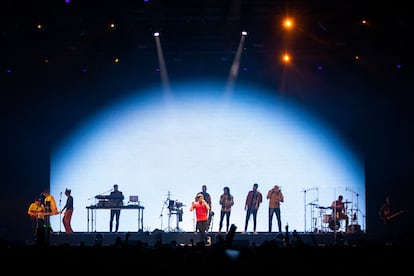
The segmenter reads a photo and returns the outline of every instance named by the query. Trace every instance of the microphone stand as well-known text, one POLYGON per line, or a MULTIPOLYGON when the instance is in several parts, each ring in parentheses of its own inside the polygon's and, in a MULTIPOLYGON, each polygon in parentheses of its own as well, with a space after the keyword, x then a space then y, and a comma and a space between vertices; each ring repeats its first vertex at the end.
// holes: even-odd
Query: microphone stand
MULTIPOLYGON (((59 225, 59 233, 61 233, 61 227, 62 221, 61 216, 62 216, 61 212, 59 212, 60 216, 59 217, 60 224, 59 225)), ((62 196, 62 192, 60 192, 59 205, 59 211, 61 211, 61 204, 62 196)))
POLYGON ((305 234, 307 232, 306 223, 307 219, 306 210, 307 206, 306 201, 306 195, 307 191, 316 190, 318 191, 318 187, 313 187, 315 188, 303 189, 302 192, 304 192, 304 230, 305 234))
MULTIPOLYGON (((346 186, 346 190, 352 192, 354 195, 355 193, 356 199, 356 209, 355 214, 359 214, 358 213, 359 211, 359 194, 351 189, 347 187, 346 186)), ((355 223, 358 225, 358 215, 356 217, 355 223)))
POLYGON ((160 214, 160 222, 161 224, 160 229, 163 230, 163 216, 164 206, 168 204, 168 199, 167 199, 162 206, 160 214))

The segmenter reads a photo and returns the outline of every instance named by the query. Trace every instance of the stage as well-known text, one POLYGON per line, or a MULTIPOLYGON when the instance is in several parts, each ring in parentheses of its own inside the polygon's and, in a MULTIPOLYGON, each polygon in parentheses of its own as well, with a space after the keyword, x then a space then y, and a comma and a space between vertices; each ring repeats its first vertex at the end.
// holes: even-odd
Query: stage
MULTIPOLYGON (((157 245, 195 246, 200 241, 200 237, 199 233, 191 232, 167 232, 160 230, 155 230, 151 232, 120 232, 116 233, 106 232, 76 232, 71 234, 67 234, 63 232, 50 233, 49 239, 45 238, 46 245, 55 246, 65 245, 77 246, 112 246, 118 243, 133 245, 139 245, 147 247, 153 247, 157 245)), ((297 232, 281 233, 275 232, 271 233, 265 232, 258 232, 257 234, 236 232, 231 236, 225 233, 210 232, 206 234, 211 242, 207 245, 213 245, 224 242, 229 243, 234 247, 249 247, 260 246, 268 242, 276 243, 282 247, 287 245, 296 246, 299 244, 320 247, 340 244, 347 245, 358 245, 376 240, 363 232, 347 233, 340 232, 312 233, 297 232)))

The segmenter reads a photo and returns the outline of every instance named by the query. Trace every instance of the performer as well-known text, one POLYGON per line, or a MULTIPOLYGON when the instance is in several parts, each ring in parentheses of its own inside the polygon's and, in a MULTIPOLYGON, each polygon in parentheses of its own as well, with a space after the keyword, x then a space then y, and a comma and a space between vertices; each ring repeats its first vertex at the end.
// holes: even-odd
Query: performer
POLYGON ((378 212, 380 218, 383 224, 378 230, 382 235, 386 245, 392 245, 397 239, 396 231, 396 227, 399 227, 393 221, 395 217, 399 216, 405 212, 402 210, 396 212, 394 209, 393 205, 391 203, 390 197, 386 194, 385 199, 385 200, 381 205, 378 212))
POLYGON ((223 193, 220 197, 219 203, 222 207, 221 206, 220 218, 219 227, 219 231, 220 233, 223 225, 224 216, 225 218, 226 216, 226 233, 228 233, 230 223, 229 223, 231 212, 231 208, 234 204, 234 200, 233 197, 230 192, 230 188, 228 187, 224 187, 223 189, 223 193))
POLYGON ((196 210, 196 230, 198 230, 200 234, 200 241, 203 245, 207 243, 207 239, 206 230, 207 232, 209 226, 208 223, 208 213, 210 209, 210 205, 205 201, 203 194, 199 193, 196 197, 198 201, 192 202, 192 203, 190 207, 190 211, 196 210))
POLYGON ((35 198, 33 202, 30 204, 27 212, 30 218, 32 225, 33 237, 35 241, 37 239, 38 229, 44 227, 45 222, 44 219, 44 214, 45 210, 43 205, 41 204, 41 200, 39 197, 35 198))
POLYGON ((43 205, 45 210, 44 217, 44 227, 42 228, 38 228, 38 239, 36 240, 40 243, 44 243, 49 244, 50 233, 54 231, 53 230, 50 223, 50 216, 56 215, 60 213, 59 212, 54 196, 50 194, 50 192, 49 188, 45 188, 41 195, 42 200, 41 201, 43 205), (43 233, 39 233, 40 229, 44 230, 44 235, 40 235, 43 233))
MULTIPOLYGON (((114 184, 113 187, 113 191, 110 193, 109 198, 109 205, 114 207, 123 205, 124 196, 122 192, 118 190, 118 184, 114 184)), ((112 232, 113 226, 113 221, 115 217, 115 232, 118 232, 119 226, 119 222, 121 209, 117 208, 113 208, 110 212, 110 232, 112 232)))
POLYGON ((390 197, 387 195, 384 202, 380 207, 379 212, 379 216, 383 223, 385 224, 389 223, 392 219, 404 213, 404 210, 400 210, 396 212, 393 209, 391 204, 390 197))
POLYGON ((280 204, 285 201, 284 200, 284 196, 278 185, 275 185, 272 189, 268 191, 267 198, 269 201, 269 221, 268 219, 269 227, 269 232, 272 232, 272 226, 273 214, 277 215, 276 216, 277 221, 278 229, 280 233, 282 232, 280 204))
POLYGON ((260 204, 262 201, 262 195, 258 190, 258 185, 256 182, 253 186, 252 190, 248 192, 248 194, 246 198, 245 208, 246 212, 245 225, 243 233, 244 234, 246 233, 250 216, 253 215, 253 234, 257 234, 256 230, 257 220, 257 214, 260 204))
POLYGON ((48 215, 54 215, 59 214, 55 198, 50 193, 50 192, 49 188, 46 188, 42 193, 42 199, 43 197, 42 204, 44 205, 45 211, 47 214, 48 215))
POLYGON ((347 214, 346 215, 346 210, 345 205, 343 201, 343 196, 341 195, 339 195, 337 199, 338 200, 333 201, 331 205, 332 211, 332 216, 334 220, 339 220, 344 219, 346 223, 345 227, 346 231, 348 230, 349 218, 347 214))
POLYGON ((69 234, 73 233, 73 230, 71 226, 71 220, 73 212, 73 196, 71 195, 71 191, 70 189, 66 189, 65 191, 65 195, 67 196, 66 204, 65 205, 60 212, 61 213, 65 212, 62 220, 65 230, 66 233, 69 234))
POLYGON ((389 216, 391 215, 391 205, 389 196, 386 196, 385 199, 384 203, 381 206, 379 210, 379 216, 383 223, 386 224, 388 221, 389 216))
POLYGON ((208 212, 208 223, 207 232, 210 227, 212 219, 214 215, 214 213, 211 208, 212 208, 212 202, 210 194, 207 191, 207 187, 206 185, 202 185, 202 191, 196 194, 195 199, 195 201, 197 201, 197 197, 200 193, 201 194, 203 195, 204 199, 210 207, 209 211, 208 212))

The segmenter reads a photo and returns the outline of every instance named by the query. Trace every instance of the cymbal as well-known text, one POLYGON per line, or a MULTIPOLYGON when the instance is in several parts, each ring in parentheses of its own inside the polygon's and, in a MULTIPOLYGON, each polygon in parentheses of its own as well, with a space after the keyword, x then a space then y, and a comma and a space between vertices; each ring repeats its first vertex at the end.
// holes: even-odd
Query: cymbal
POLYGON ((349 201, 346 201, 342 203, 347 204, 353 203, 349 201))
POLYGON ((330 207, 319 206, 318 208, 321 209, 329 209, 330 207))
POLYGON ((318 206, 318 204, 314 203, 308 203, 308 205, 314 206, 318 206))

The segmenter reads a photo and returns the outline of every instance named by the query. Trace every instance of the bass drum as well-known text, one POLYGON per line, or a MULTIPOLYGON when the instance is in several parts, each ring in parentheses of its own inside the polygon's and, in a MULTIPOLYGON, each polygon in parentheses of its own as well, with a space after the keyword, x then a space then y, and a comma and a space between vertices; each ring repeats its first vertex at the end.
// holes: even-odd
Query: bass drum
POLYGON ((329 223, 329 227, 332 231, 339 230, 340 226, 340 222, 341 221, 337 220, 332 219, 329 223))

